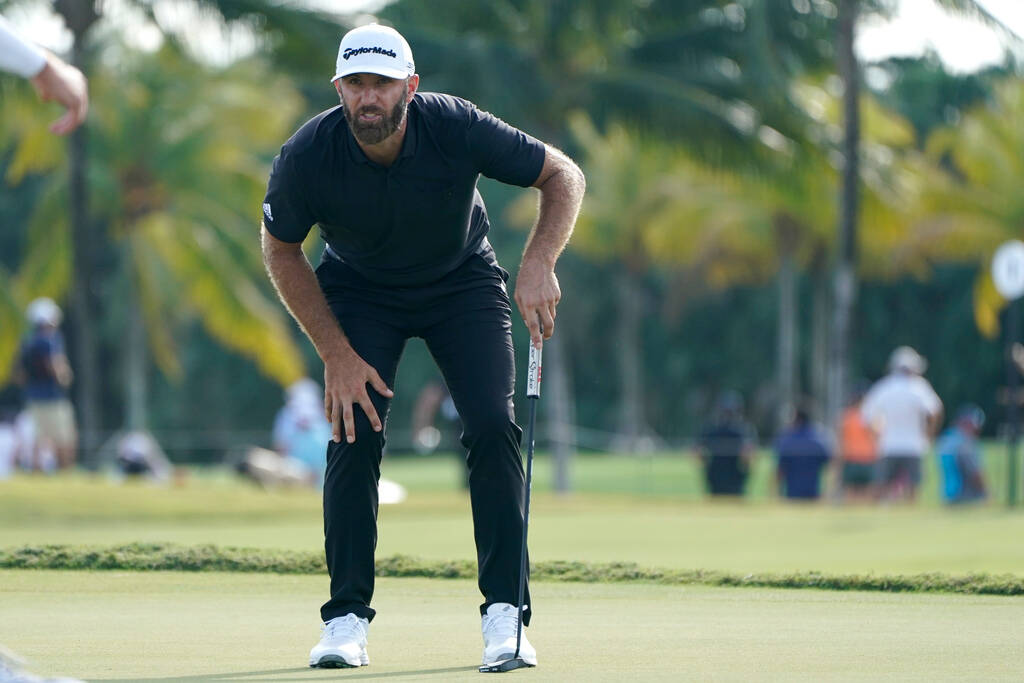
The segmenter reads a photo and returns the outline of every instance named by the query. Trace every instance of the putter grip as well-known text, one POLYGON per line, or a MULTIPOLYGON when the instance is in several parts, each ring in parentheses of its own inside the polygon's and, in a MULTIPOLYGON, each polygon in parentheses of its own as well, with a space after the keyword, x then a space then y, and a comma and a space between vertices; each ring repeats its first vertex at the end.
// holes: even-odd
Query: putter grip
POLYGON ((527 397, 539 398, 540 394, 541 373, 542 365, 542 349, 535 346, 531 343, 529 347, 529 353, 527 385, 526 393, 527 397))

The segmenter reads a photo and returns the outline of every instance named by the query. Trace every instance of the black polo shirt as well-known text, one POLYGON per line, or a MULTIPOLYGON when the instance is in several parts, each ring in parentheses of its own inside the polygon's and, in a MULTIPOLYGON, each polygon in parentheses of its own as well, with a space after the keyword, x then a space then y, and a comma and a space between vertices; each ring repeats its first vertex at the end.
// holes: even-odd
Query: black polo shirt
POLYGON ((304 124, 284 145, 274 162, 263 207, 265 229, 277 239, 292 243, 302 242, 313 224, 317 224, 331 256, 342 260, 370 280, 384 285, 413 286, 436 281, 463 263, 472 253, 490 251, 485 239, 489 226, 485 206, 476 186, 480 173, 505 183, 527 187, 537 181, 546 153, 541 142, 460 98, 437 93, 417 93, 408 108, 408 122, 400 153, 389 168, 368 160, 349 130, 341 106, 325 111, 304 124))

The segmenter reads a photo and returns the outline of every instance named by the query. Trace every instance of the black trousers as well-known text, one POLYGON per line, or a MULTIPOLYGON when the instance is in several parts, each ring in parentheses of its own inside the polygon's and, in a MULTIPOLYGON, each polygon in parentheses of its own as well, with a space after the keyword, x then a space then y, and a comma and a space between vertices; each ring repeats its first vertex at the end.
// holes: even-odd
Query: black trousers
MULTIPOLYGON (((514 420, 513 402, 515 369, 511 332, 511 305, 504 285, 509 274, 482 256, 476 255, 439 281, 423 287, 385 287, 369 281, 344 263, 327 257, 317 269, 317 277, 329 305, 356 352, 392 387, 406 339, 421 336, 440 369, 463 422, 462 444, 466 447, 472 510, 478 562, 478 585, 484 597, 481 615, 492 602, 517 603, 523 523, 524 472, 520 450, 522 431, 514 420)), ((376 613, 370 606, 374 588, 374 554, 377 540, 378 484, 390 402, 369 386, 367 390, 386 429, 381 433, 374 432, 361 408, 355 406, 356 440, 351 444, 329 442, 323 500, 326 559, 331 582, 331 598, 320 608, 323 621, 351 613, 371 621, 376 613)), ((524 625, 529 623, 531 610, 524 608, 524 625)), ((528 589, 523 604, 530 605, 528 589)))

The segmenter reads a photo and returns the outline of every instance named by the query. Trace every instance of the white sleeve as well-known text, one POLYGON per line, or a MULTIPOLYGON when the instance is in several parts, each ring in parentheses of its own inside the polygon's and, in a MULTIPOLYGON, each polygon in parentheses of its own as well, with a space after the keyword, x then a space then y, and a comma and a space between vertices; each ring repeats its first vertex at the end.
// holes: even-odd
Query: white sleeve
POLYGON ((0 15, 0 70, 11 72, 25 78, 29 78, 39 75, 46 63, 46 57, 42 50, 36 46, 24 40, 13 32, 8 22, 0 15))

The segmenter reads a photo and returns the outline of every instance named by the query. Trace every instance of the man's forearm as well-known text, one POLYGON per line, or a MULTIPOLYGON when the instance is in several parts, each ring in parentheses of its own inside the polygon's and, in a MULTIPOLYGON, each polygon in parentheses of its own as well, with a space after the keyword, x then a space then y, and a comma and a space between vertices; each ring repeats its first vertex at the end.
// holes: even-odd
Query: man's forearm
POLYGON ((567 157, 558 152, 557 170, 546 179, 539 187, 541 195, 538 219, 528 239, 524 251, 523 260, 538 260, 553 268, 556 261, 568 242, 580 209, 585 189, 585 178, 579 168, 567 157))
POLYGON ((301 249, 283 249, 272 246, 265 231, 263 235, 263 254, 265 266, 281 300, 312 343, 323 361, 351 348, 342 330, 330 310, 317 281, 313 270, 301 249))

